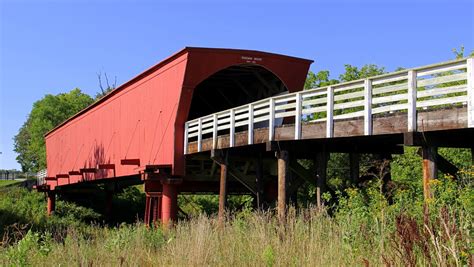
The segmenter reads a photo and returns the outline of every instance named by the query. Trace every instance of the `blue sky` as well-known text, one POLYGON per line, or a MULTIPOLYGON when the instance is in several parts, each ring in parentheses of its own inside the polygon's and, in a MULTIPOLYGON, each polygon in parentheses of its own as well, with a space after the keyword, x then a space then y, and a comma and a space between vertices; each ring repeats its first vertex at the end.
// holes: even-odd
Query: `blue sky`
POLYGON ((13 148, 13 137, 26 119, 33 102, 45 95, 65 92, 77 87, 93 96, 98 90, 97 72, 105 72, 110 76, 116 76, 119 85, 164 58, 186 46, 222 47, 260 50, 291 55, 315 60, 312 71, 329 70, 335 79, 342 72, 344 64, 361 65, 371 63, 383 66, 390 71, 400 66, 411 67, 453 59, 452 49, 464 45, 469 52, 474 48, 474 1, 443 0, 361 1, 269 1, 201 1, 198 5, 193 1, 113 1, 109 0, 87 1, 0 0, 0 152, 0 168, 19 168, 13 148))

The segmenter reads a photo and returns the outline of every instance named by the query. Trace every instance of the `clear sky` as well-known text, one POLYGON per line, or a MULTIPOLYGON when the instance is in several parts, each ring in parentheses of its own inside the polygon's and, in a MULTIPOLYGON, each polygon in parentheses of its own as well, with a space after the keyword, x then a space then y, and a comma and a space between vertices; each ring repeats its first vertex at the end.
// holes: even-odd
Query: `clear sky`
POLYGON ((157 62, 186 46, 220 47, 250 49, 281 53, 315 60, 312 71, 329 70, 335 79, 342 72, 344 64, 362 65, 368 63, 384 66, 390 71, 400 66, 411 67, 453 59, 452 49, 464 45, 469 52, 474 48, 474 1, 445 0, 357 1, 340 0, 332 1, 272 1, 268 0, 214 1, 159 1, 63 0, 44 1, 38 0, 0 0, 0 152, 0 168, 19 168, 13 148, 13 138, 31 110, 32 103, 47 94, 57 94, 77 87, 93 96, 98 90, 97 72, 105 72, 110 76, 116 76, 118 84, 123 83, 157 62))

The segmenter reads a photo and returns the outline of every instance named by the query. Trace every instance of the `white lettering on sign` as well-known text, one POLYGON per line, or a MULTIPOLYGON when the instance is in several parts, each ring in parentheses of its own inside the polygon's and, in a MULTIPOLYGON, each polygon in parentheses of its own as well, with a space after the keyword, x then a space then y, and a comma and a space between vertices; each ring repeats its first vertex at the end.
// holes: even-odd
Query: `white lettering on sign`
POLYGON ((247 63, 251 63, 256 64, 257 62, 261 62, 263 59, 259 57, 243 56, 241 56, 241 59, 245 61, 247 63))

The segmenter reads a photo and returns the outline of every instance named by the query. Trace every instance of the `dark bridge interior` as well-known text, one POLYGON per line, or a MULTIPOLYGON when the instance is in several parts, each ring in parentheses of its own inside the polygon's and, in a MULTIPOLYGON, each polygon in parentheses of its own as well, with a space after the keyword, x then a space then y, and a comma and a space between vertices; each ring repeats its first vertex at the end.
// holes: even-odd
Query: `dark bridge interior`
POLYGON ((217 72, 206 79, 195 88, 188 119, 189 120, 249 103, 275 95, 287 91, 286 87, 280 79, 274 74, 261 66, 249 64, 233 66, 217 72))

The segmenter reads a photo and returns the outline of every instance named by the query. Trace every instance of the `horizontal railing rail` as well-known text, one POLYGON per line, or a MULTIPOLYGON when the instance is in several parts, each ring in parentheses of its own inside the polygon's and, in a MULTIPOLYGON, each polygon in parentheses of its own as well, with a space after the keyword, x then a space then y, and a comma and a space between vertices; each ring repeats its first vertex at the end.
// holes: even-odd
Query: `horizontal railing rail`
POLYGON ((364 118, 364 135, 371 135, 373 131, 372 121, 375 116, 383 116, 391 113, 398 112, 407 113, 407 131, 417 131, 416 111, 421 110, 451 107, 455 105, 463 105, 467 106, 468 127, 474 127, 474 60, 472 57, 394 72, 363 79, 282 95, 275 96, 191 120, 185 123, 184 146, 184 153, 188 154, 188 143, 197 141, 197 152, 202 151, 203 138, 212 138, 212 148, 217 148, 218 135, 229 135, 229 147, 235 146, 235 136, 237 132, 248 131, 247 144, 254 144, 254 128, 268 127, 268 140, 274 140, 275 128, 285 118, 294 117, 294 140, 302 139, 302 124, 309 122, 326 122, 326 137, 330 138, 334 136, 334 121, 339 120, 357 118, 364 118))

